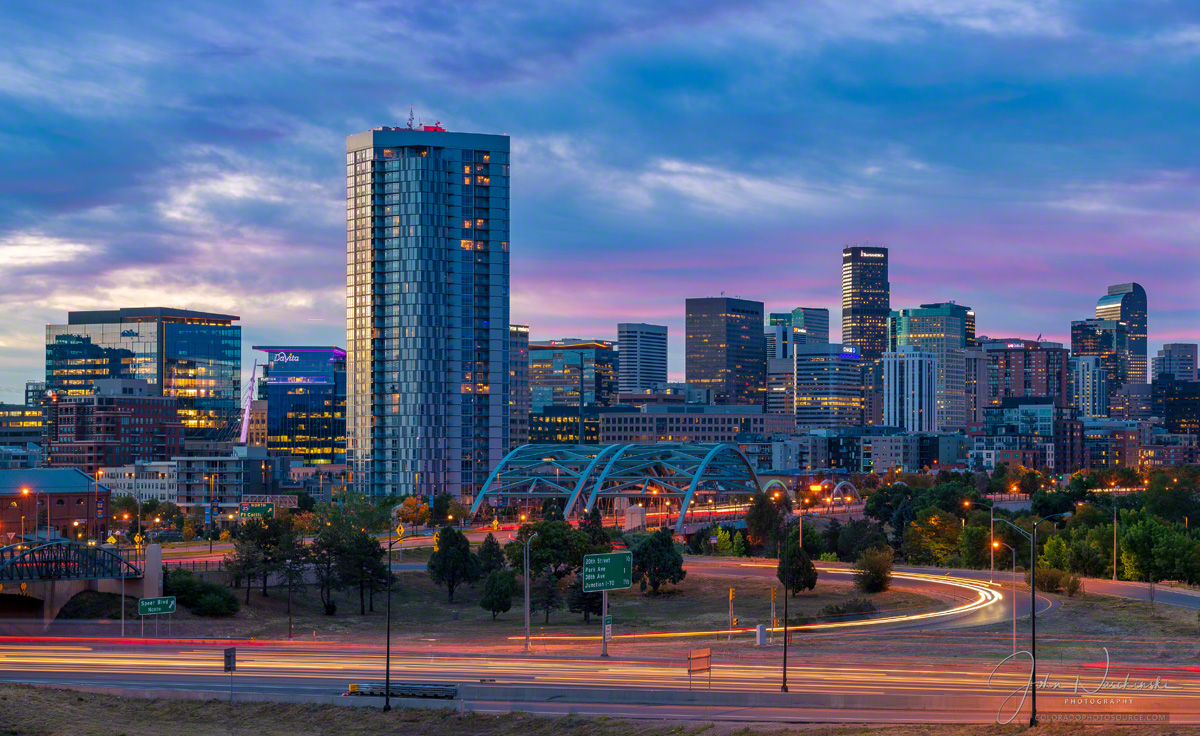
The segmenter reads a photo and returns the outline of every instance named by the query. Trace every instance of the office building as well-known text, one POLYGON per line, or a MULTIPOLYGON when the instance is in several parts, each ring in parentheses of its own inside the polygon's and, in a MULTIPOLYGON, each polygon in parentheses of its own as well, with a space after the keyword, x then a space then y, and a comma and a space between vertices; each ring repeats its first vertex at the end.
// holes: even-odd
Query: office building
POLYGON ((125 466, 101 468, 101 477, 115 496, 132 496, 143 502, 151 500, 175 503, 178 489, 178 463, 174 461, 161 461, 159 462, 139 462, 125 466))
POLYGON ((532 409, 532 397, 530 384, 529 325, 509 325, 509 450, 529 443, 530 433, 530 416, 532 409))
POLYGON ((0 404, 0 444, 7 445, 18 445, 26 443, 36 443, 40 444, 43 440, 43 430, 44 408, 19 404, 0 404))
POLYGON ((829 333, 830 317, 828 308, 796 307, 792 312, 791 327, 801 331, 804 336, 804 342, 810 344, 829 344, 829 333))
POLYGON ((290 462, 288 456, 272 455, 264 448, 235 445, 230 452, 203 456, 180 456, 172 459, 176 464, 177 483, 175 503, 187 513, 193 508, 203 508, 206 525, 216 521, 221 528, 235 525, 239 506, 244 496, 271 494, 277 490, 279 478, 289 476, 290 462))
POLYGON ((970 308, 950 302, 944 303, 922 304, 920 308, 892 310, 888 320, 888 342, 890 350, 895 351, 904 346, 911 346, 920 351, 935 354, 937 369, 937 426, 944 430, 959 430, 965 427, 967 411, 965 351, 975 345, 975 313, 970 308))
POLYGON ((984 366, 973 366, 973 373, 978 377, 986 373, 986 384, 978 394, 977 400, 979 407, 998 406, 1007 399, 1040 398, 1053 398, 1059 406, 1068 406, 1071 401, 1069 385, 1069 353, 1061 343, 1015 339, 985 340, 979 347, 983 354, 984 366))
POLYGON ((34 443, 26 443, 18 445, 0 445, 0 470, 30 469, 41 467, 43 454, 41 446, 34 443))
POLYGON ((667 344, 668 330, 666 326, 641 323, 619 323, 617 345, 620 355, 620 369, 618 379, 618 389, 620 393, 640 393, 655 385, 667 382, 667 344))
POLYGON ((1164 427, 1170 434, 1200 434, 1200 382, 1178 380, 1168 375, 1161 375, 1152 382, 1152 398, 1155 416, 1162 418, 1164 427))
POLYGON ((46 467, 77 468, 94 475, 99 468, 126 465, 139 461, 161 461, 182 453, 184 445, 184 427, 179 415, 179 398, 160 396, 148 381, 134 379, 96 379, 91 386, 93 393, 85 395, 65 395, 47 403, 47 431, 45 449, 46 467))
POLYGON ((1151 380, 1163 374, 1168 374, 1178 380, 1185 381, 1195 381, 1200 380, 1198 373, 1198 345, 1194 343, 1167 343, 1152 360, 1151 380))
POLYGON ((1083 421, 1083 468, 1096 469, 1138 466, 1140 445, 1138 423, 1099 418, 1083 421))
POLYGON ((686 382, 699 388, 711 388, 717 405, 763 404, 766 381, 766 355, 763 328, 763 302, 725 297, 707 298, 690 298, 686 300, 686 353, 685 360, 686 382))
POLYGON ((1078 411, 1081 418, 1088 419, 1108 416, 1109 408, 1106 371, 1101 358, 1097 356, 1081 356, 1070 359, 1070 365, 1072 404, 1078 411))
POLYGON ((380 128, 347 137, 347 456, 356 490, 372 495, 399 494, 473 496, 509 446, 509 137, 451 132, 437 125, 418 129, 380 128))
POLYGON ((346 464, 346 350, 331 346, 253 346, 266 354, 262 377, 258 384, 257 398, 266 402, 266 448, 289 455, 297 465, 346 464))
POLYGON ((24 402, 26 406, 33 407, 40 407, 45 397, 47 386, 45 381, 28 381, 25 383, 24 398, 24 402))
POLYGON ((795 399, 794 358, 769 358, 767 362, 767 384, 765 402, 765 411, 770 414, 783 414, 791 417, 795 417, 795 399))
POLYGON ((531 388, 532 412, 538 413, 548 406, 580 406, 580 391, 583 391, 583 405, 606 407, 614 404, 617 396, 620 360, 616 345, 610 341, 569 338, 560 340, 532 341, 529 345, 529 384, 531 388))
POLYGON ((794 360, 795 384, 795 420, 798 427, 808 429, 858 426, 862 424, 863 410, 863 395, 861 357, 854 347, 837 344, 796 345, 794 360))
POLYGON ((983 422, 983 409, 987 401, 988 386, 987 357, 985 352, 978 347, 979 343, 977 338, 976 346, 964 352, 964 388, 965 420, 968 426, 983 422))
POLYGON ((997 406, 985 407, 985 425, 982 432, 973 434, 973 446, 970 454, 972 468, 991 470, 1001 462, 1028 468, 1048 468, 1057 473, 1068 473, 1083 467, 1083 423, 1076 417, 1074 407, 1059 405, 1054 397, 1028 397, 1024 398, 1006 398, 997 406))
POLYGON ((1071 322, 1071 352, 1073 357, 1090 356, 1099 356, 1105 371, 1107 385, 1110 392, 1119 389, 1128 383, 1145 383, 1130 380, 1131 362, 1128 327, 1126 323, 1114 320, 1090 319, 1071 322))
POLYGON ((250 402, 249 414, 247 423, 246 444, 250 446, 261 447, 267 447, 268 438, 267 429, 267 401, 255 399, 250 402))
POLYGON ((770 325, 764 331, 764 345, 767 360, 778 359, 791 359, 795 344, 804 344, 806 340, 805 335, 797 328, 786 325, 770 325))
POLYGON ((69 397, 90 395, 94 382, 103 379, 135 379, 148 381, 156 394, 177 399, 180 417, 190 436, 218 436, 229 433, 241 418, 241 327, 234 324, 238 316, 159 307, 142 307, 111 310, 69 312, 67 324, 46 326, 46 389, 69 397))
POLYGON ((855 348, 863 361, 876 361, 888 348, 887 321, 891 311, 888 266, 889 257, 887 248, 875 246, 855 246, 844 246, 842 254, 842 344, 855 348))
POLYGON ((1148 421, 1156 415, 1151 384, 1129 383, 1114 392, 1108 392, 1108 417, 1115 420, 1138 421, 1148 421))
POLYGON ((736 442, 741 435, 752 435, 769 438, 791 434, 794 430, 794 421, 790 416, 764 413, 762 406, 647 405, 635 411, 624 407, 617 407, 600 415, 600 440, 601 444, 634 443, 652 444, 661 442, 724 443, 736 442))
POLYGON ((939 356, 935 352, 921 350, 910 345, 902 345, 892 352, 883 353, 881 362, 883 374, 883 425, 891 427, 898 427, 910 433, 930 433, 939 431, 941 414, 938 410, 938 397, 939 356))
POLYGON ((1107 293, 1098 300, 1095 311, 1096 319, 1123 323, 1126 327, 1129 353, 1128 358, 1127 382, 1140 383, 1147 383, 1147 349, 1148 317, 1147 294, 1142 286, 1133 282, 1108 286, 1107 293))

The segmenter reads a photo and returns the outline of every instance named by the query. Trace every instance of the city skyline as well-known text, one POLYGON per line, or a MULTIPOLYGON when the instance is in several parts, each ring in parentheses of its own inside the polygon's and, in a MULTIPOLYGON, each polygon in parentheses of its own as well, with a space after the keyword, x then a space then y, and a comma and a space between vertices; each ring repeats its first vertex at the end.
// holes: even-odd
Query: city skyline
POLYGON ((472 19, 442 10, 343 8, 283 17, 227 14, 238 23, 198 25, 177 9, 127 25, 102 8, 46 20, 67 10, 5 10, 0 161, 11 176, 0 196, 0 271, 13 318, 0 327, 0 401, 19 401, 25 381, 43 378, 42 333, 68 312, 146 305, 240 314, 245 358, 254 343, 344 344, 341 143, 351 134, 380 125, 403 125, 409 111, 456 131, 508 133, 514 141, 512 323, 530 324, 532 340, 579 334, 614 340, 618 322, 648 322, 669 327, 669 377, 683 378, 684 298, 729 294, 764 302, 768 313, 804 304, 831 309, 831 329, 840 324, 838 253, 843 245, 869 241, 891 249, 892 308, 953 300, 977 310, 979 334, 1069 342, 1070 322, 1092 317, 1097 296, 1109 285, 1137 281, 1149 292, 1149 355, 1167 343, 1197 341, 1200 267, 1194 251, 1196 154, 1183 144, 1198 93, 1177 81, 1194 76, 1200 13, 1170 7, 1128 18, 1065 6, 937 3, 896 6, 881 3, 835 21, 814 10, 633 9, 617 6, 573 25, 569 34, 534 10, 491 15, 504 42, 488 52, 452 53, 440 34, 470 32, 472 19), (717 44, 690 40, 700 30, 710 42, 757 40, 755 53, 730 66, 717 44), (399 69, 376 63, 399 40, 418 62, 399 69), (384 20, 391 31, 360 39, 355 30, 384 20), (70 178, 45 165, 56 156, 70 158, 70 178), (745 147, 746 129, 772 145, 745 147))

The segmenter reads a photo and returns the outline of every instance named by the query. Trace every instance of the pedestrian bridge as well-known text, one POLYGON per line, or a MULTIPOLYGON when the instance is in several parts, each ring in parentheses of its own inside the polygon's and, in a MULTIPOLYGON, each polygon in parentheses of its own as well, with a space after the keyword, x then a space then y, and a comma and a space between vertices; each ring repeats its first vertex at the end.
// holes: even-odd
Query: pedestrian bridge
MULTIPOLYGON (((659 499, 679 502, 679 509, 690 510, 699 496, 749 495, 761 489, 756 473, 744 454, 733 444, 656 443, 652 444, 580 445, 526 445, 512 450, 491 473, 470 510, 473 516, 485 501, 505 502, 513 498, 543 500, 549 498, 564 499, 564 515, 589 513, 600 499, 624 499, 631 502, 659 499)), ((683 532, 686 516, 683 512, 675 523, 676 533, 683 532)))
POLYGON ((130 561, 112 549, 81 544, 67 540, 54 540, 10 545, 0 548, 0 583, 7 582, 58 580, 87 580, 133 578, 142 578, 143 571, 137 564, 140 560, 130 561))

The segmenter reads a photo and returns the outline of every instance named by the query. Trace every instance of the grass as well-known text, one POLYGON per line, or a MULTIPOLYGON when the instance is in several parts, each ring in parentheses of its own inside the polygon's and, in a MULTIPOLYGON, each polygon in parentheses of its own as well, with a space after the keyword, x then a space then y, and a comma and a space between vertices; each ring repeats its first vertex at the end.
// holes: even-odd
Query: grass
MULTIPOLYGON (((541 717, 517 713, 504 715, 458 714, 450 710, 396 709, 387 713, 377 709, 266 703, 241 703, 231 706, 224 702, 157 699, 135 699, 54 689, 0 684, 0 736, 159 736, 164 733, 186 736, 228 736, 233 733, 260 736, 291 736, 298 734, 349 736, 376 736, 382 733, 447 736, 779 736, 796 733, 816 736, 998 736, 1021 732, 1017 726, 933 725, 791 725, 657 721, 633 721, 600 717, 541 717)), ((1036 729, 1041 736, 1078 736, 1101 733, 1107 736, 1159 736, 1185 732, 1177 727, 1089 727, 1048 724, 1036 729)))

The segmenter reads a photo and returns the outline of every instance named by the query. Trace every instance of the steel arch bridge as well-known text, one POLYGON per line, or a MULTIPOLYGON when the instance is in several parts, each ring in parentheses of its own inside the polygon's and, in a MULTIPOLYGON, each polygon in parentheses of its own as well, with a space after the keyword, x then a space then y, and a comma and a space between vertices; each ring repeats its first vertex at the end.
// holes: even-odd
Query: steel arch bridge
POLYGON ((140 578, 143 571, 112 550, 63 540, 0 547, 0 582, 140 578))
POLYGON ((837 482, 827 479, 818 484, 823 488, 829 485, 834 486, 830 495, 844 499, 848 498, 846 491, 847 488, 857 501, 861 502, 862 498, 856 487, 848 481, 837 482))
MULTIPOLYGON (((687 509, 698 493, 723 494, 751 494, 761 489, 757 475, 744 454, 733 444, 658 443, 654 444, 592 445, 527 445, 511 451, 492 472, 470 510, 473 516, 487 497, 566 498, 563 514, 571 514, 581 502, 583 512, 590 512, 599 498, 678 498, 682 509, 687 509)), ((675 531, 682 532, 685 514, 681 512, 675 531)))

